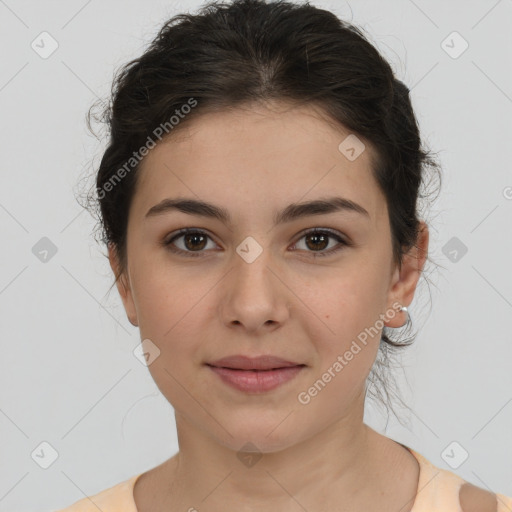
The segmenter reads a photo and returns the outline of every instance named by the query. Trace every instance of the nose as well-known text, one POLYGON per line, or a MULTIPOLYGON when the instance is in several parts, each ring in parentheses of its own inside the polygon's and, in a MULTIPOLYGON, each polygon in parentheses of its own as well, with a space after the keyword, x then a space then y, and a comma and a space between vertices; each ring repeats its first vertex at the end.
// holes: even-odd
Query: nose
POLYGON ((251 332, 256 332, 262 329, 276 329, 285 322, 289 315, 289 310, 288 306, 291 292, 285 283, 286 279, 283 273, 269 255, 270 251, 263 251, 255 260, 250 263, 237 255, 232 268, 224 280, 221 291, 221 317, 227 326, 237 326, 251 332))

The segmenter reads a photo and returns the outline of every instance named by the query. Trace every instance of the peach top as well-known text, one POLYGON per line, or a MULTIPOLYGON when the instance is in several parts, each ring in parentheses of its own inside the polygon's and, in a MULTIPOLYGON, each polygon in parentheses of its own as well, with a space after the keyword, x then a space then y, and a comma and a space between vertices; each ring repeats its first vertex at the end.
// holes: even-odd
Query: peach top
MULTIPOLYGON (((448 470, 436 467, 420 454, 407 446, 402 445, 411 452, 418 462, 420 468, 418 490, 411 512, 463 512, 460 506, 459 497, 459 489, 466 482, 463 478, 448 470)), ((142 472, 95 495, 86 497, 66 508, 55 512, 99 512, 137 512, 133 494, 134 484, 142 472)), ((497 512, 512 512, 512 497, 497 493, 497 512)))

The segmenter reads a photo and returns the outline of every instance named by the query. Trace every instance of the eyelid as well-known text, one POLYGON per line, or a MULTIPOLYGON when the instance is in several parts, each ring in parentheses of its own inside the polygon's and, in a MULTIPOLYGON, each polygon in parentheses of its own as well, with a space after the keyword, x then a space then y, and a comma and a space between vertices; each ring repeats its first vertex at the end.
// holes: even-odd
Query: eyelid
POLYGON ((294 245, 307 235, 322 234, 327 234, 330 238, 334 238, 338 242, 336 246, 328 250, 316 251, 306 251, 309 257, 317 258, 318 257, 326 257, 335 255, 346 247, 351 247, 354 245, 343 233, 331 228, 323 228, 318 226, 313 228, 308 228, 302 231, 297 235, 297 239, 294 245))
POLYGON ((349 244, 348 237, 341 232, 331 228, 317 227, 307 228, 298 233, 297 237, 297 241, 303 237, 308 234, 322 233, 326 233, 331 235, 334 237, 339 237, 344 243, 349 244))
MULTIPOLYGON (((318 251, 305 251, 315 257, 319 257, 332 255, 345 247, 351 247, 353 244, 348 237, 341 232, 331 228, 315 227, 311 228, 307 228, 298 233, 296 237, 295 245, 303 238, 307 235, 318 234, 326 234, 337 240, 338 245, 328 250, 318 251)), ((205 250, 199 251, 185 251, 173 246, 173 242, 177 239, 188 234, 202 234, 218 245, 213 236, 206 230, 202 228, 189 227, 182 228, 172 233, 161 242, 163 246, 175 254, 189 256, 193 257, 202 256, 209 252, 205 250)))
POLYGON ((218 245, 213 236, 207 231, 201 228, 188 227, 186 228, 181 228, 163 239, 162 244, 165 248, 175 254, 195 257, 202 256, 208 252, 206 251, 185 251, 173 246, 173 242, 178 239, 185 235, 195 233, 204 235, 218 245))

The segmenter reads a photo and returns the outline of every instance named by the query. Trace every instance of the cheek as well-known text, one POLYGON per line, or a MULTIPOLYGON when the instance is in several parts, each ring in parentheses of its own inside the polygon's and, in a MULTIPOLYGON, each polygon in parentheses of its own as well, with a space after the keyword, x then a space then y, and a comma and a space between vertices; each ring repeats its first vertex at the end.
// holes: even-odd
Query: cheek
POLYGON ((316 346, 316 350, 321 362, 319 367, 322 371, 333 366, 339 356, 344 357, 344 370, 347 377, 354 372, 355 376, 370 369, 375 359, 380 341, 380 324, 375 325, 382 307, 381 287, 378 275, 368 268, 363 272, 359 266, 357 273, 346 272, 337 279, 332 279, 323 286, 310 288, 303 302, 310 307, 300 314, 303 328, 316 346))
POLYGON ((358 266, 354 271, 345 269, 333 270, 328 279, 316 282, 308 287, 303 287, 300 294, 305 307, 316 314, 328 327, 338 335, 348 334, 367 324, 367 320, 373 317, 373 313, 379 310, 382 300, 382 288, 381 277, 370 268, 358 266))
POLYGON ((147 265, 143 270, 138 272, 134 285, 134 298, 140 322, 141 334, 147 337, 155 336, 160 339, 164 339, 172 334, 181 324, 189 311, 193 310, 194 306, 199 300, 197 291, 193 291, 193 286, 186 286, 186 281, 177 273, 161 267, 153 263, 153 265, 147 265))
POLYGON ((140 324, 141 340, 149 339, 154 345, 154 349, 158 355, 148 367, 154 382, 169 402, 178 410, 191 407, 194 402, 189 394, 196 395, 193 390, 197 372, 203 371, 199 364, 203 363, 198 359, 202 354, 202 345, 204 341, 204 327, 197 315, 200 311, 196 294, 180 294, 179 298, 163 289, 161 294, 156 294, 142 306, 143 310, 142 320, 140 324))
POLYGON ((146 342, 156 355, 148 367, 154 381, 162 393, 172 405, 178 404, 183 400, 184 388, 190 388, 191 375, 198 367, 201 362, 197 359, 202 355, 201 346, 205 333, 204 325, 197 316, 201 311, 197 293, 187 291, 182 289, 179 295, 171 291, 177 288, 163 286, 161 281, 153 285, 148 282, 145 287, 140 288, 140 294, 138 298, 140 339, 150 341, 146 342))

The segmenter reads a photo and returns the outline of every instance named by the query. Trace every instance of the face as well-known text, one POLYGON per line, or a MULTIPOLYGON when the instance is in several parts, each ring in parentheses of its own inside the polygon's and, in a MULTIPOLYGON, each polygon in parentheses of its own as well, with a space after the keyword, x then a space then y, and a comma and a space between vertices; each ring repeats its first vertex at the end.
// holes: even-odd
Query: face
MULTIPOLYGON (((312 107, 288 108, 277 105, 206 114, 151 150, 144 160, 129 216, 127 243, 128 268, 118 286, 129 320, 140 328, 141 340, 150 340, 150 371, 157 385, 174 408, 178 422, 186 423, 224 446, 237 450, 250 441, 262 452, 276 451, 306 440, 330 426, 362 423, 365 382, 376 357, 383 323, 390 327, 403 325, 406 317, 395 306, 410 304, 424 259, 412 253, 400 272, 394 267, 387 204, 371 173, 371 149, 368 144, 357 158, 338 147, 351 133, 324 120, 312 107), (231 355, 272 355, 303 366, 294 377, 269 391, 242 391, 228 384, 207 364, 231 355), (187 199, 210 203, 228 218, 208 215, 213 209, 165 208, 150 209, 168 199, 187 199), (328 201, 339 197, 358 205, 354 208, 290 208, 313 201, 328 201)), ((115 272, 117 263, 112 250, 109 258, 115 272)))

